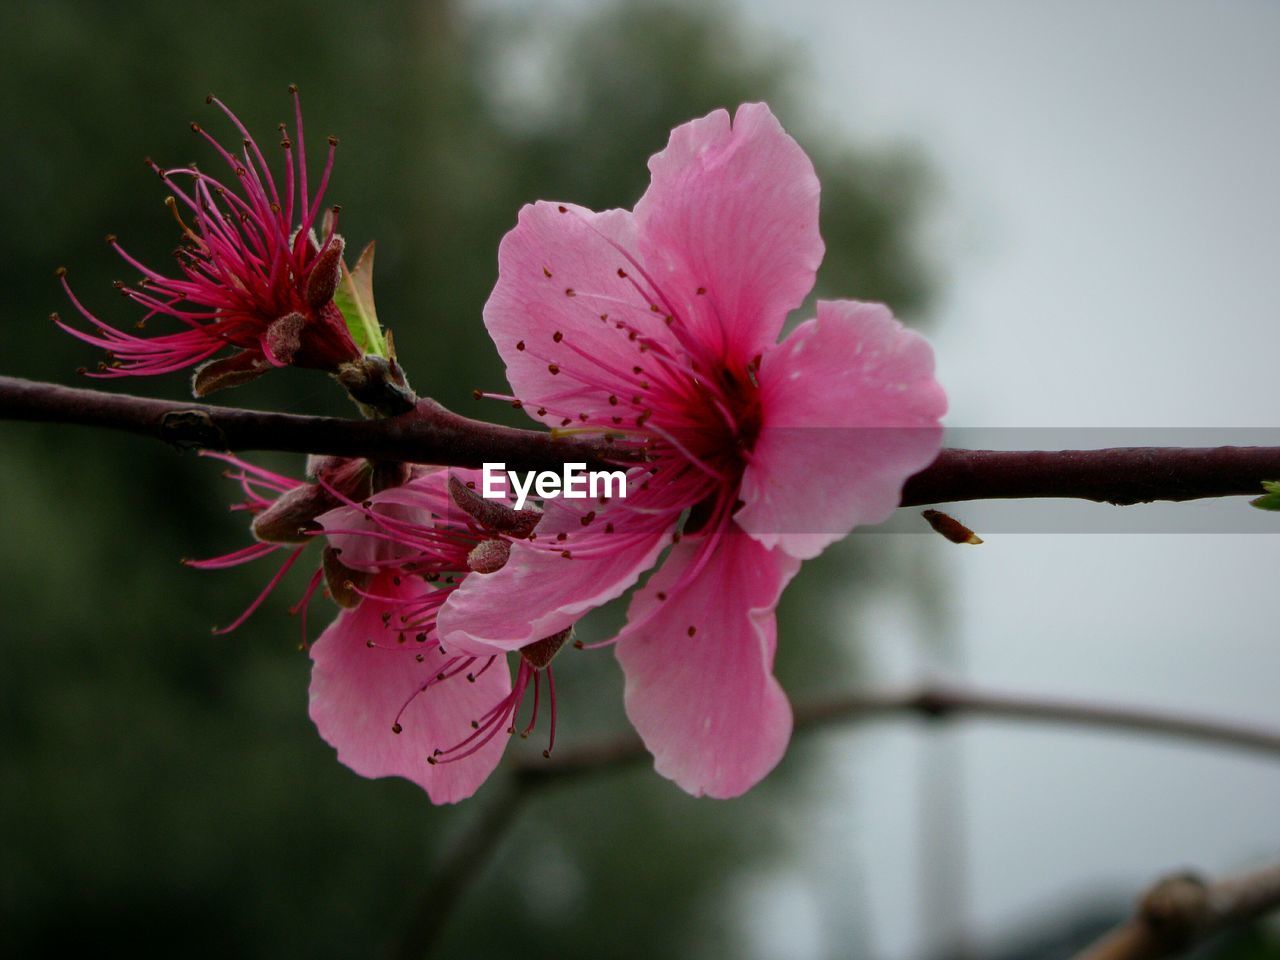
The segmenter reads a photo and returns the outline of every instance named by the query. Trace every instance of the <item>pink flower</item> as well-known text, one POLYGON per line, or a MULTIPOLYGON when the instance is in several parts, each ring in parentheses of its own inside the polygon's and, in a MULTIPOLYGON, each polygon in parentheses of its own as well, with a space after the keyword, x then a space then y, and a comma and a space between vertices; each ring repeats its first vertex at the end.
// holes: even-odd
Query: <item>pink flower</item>
POLYGON ((824 248, 818 232, 818 182, 809 160, 764 104, 747 104, 731 120, 724 110, 674 129, 667 148, 650 159, 651 185, 632 212, 542 202, 525 207, 499 250, 499 279, 483 315, 522 408, 550 426, 646 446, 649 463, 631 471, 627 497, 606 503, 551 500, 533 541, 515 542, 503 570, 462 583, 438 618, 442 641, 452 649, 514 649, 568 626, 588 610, 622 594, 670 548, 661 566, 633 598, 615 650, 626 676, 626 711, 664 774, 692 793, 731 798, 756 784, 781 759, 791 731, 791 708, 772 673, 776 636, 774 607, 797 567, 858 525, 883 521, 896 507, 904 480, 931 462, 939 449, 945 396, 934 378, 932 350, 879 304, 820 300, 816 316, 776 343, 785 318, 810 292, 824 248))
POLYGON ((435 803, 455 802, 473 794, 501 759, 509 733, 531 734, 542 710, 544 684, 550 723, 547 756, 555 742, 556 706, 551 661, 569 638, 570 630, 539 640, 520 651, 514 682, 503 649, 452 656, 438 641, 436 617, 460 582, 502 567, 513 539, 528 536, 541 515, 485 501, 469 490, 476 472, 407 467, 388 478, 364 460, 312 458, 307 472, 316 482, 301 482, 224 454, 206 454, 231 464, 228 477, 240 483, 246 498, 231 509, 252 513, 255 544, 209 560, 183 561, 200 570, 226 569, 284 552, 286 558, 254 601, 229 626, 213 631, 223 635, 241 626, 274 590, 313 541, 323 547, 320 562, 291 613, 302 615, 303 649, 310 649, 313 665, 309 712, 322 737, 337 749, 341 761, 364 777, 401 776, 422 786, 435 803), (312 645, 306 639, 306 611, 321 583, 343 610, 312 645), (516 730, 531 687, 532 705, 526 725, 516 730), (381 480, 393 485, 371 494, 381 480))
POLYGON ((241 139, 242 148, 232 153, 194 122, 191 128, 210 143, 228 167, 232 179, 218 179, 191 166, 165 169, 147 161, 174 194, 167 199, 183 236, 175 254, 178 276, 166 276, 131 257, 113 235, 107 239, 124 261, 143 275, 134 285, 116 284, 124 296, 144 309, 138 329, 158 315, 177 321, 177 331, 144 337, 110 326, 86 309, 71 291, 63 271, 58 271, 69 298, 92 329, 84 332, 53 316, 58 326, 79 339, 108 352, 108 360, 89 376, 116 377, 164 374, 202 364, 193 384, 197 395, 250 380, 275 366, 294 365, 332 371, 361 355, 333 298, 340 274, 344 242, 336 232, 337 207, 327 213, 322 239, 316 236, 323 196, 331 173, 337 141, 330 136, 328 157, 318 184, 308 181, 300 102, 294 87, 296 129, 292 139, 280 124, 285 170, 283 187, 278 186, 259 147, 235 115, 214 97, 207 98, 228 117, 241 139), (209 359, 230 347, 237 352, 216 362, 209 359), (190 225, 178 207, 185 207, 190 225))
POLYGON ((436 621, 459 585, 501 567, 514 540, 528 535, 539 515, 482 500, 467 488, 480 476, 476 471, 430 470, 402 485, 376 494, 365 504, 350 503, 318 518, 344 567, 370 574, 367 586, 349 585, 362 599, 353 609, 345 610, 311 647, 313 666, 309 711, 322 737, 337 749, 340 761, 365 777, 401 776, 421 785, 435 803, 455 802, 471 795, 498 765, 510 734, 532 732, 542 708, 544 678, 550 718, 548 754, 555 744, 556 706, 551 660, 569 638, 569 629, 523 646, 513 681, 502 649, 481 649, 455 654, 440 643, 436 621), (527 724, 517 731, 519 717, 531 686, 533 704, 527 724))

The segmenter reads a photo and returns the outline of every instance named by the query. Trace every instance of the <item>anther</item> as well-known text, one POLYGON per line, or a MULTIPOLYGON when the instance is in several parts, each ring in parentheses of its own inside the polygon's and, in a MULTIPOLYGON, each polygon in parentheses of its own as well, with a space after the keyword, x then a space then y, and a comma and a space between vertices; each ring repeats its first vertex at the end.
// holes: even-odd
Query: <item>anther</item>
POLYGON ((548 370, 550 374, 555 375, 560 372, 560 368, 556 363, 552 363, 548 365, 548 370))
POLYGON ((567 207, 563 205, 558 205, 558 211, 563 214, 563 213, 567 213, 567 207))
POLYGON ((327 137, 328 144, 333 147, 337 146, 339 142, 338 137, 331 135, 327 137))
POLYGON ((565 293, 566 297, 575 297, 575 290, 572 288, 566 288, 565 293))
POLYGON ((391 728, 393 733, 397 735, 401 733, 403 729, 402 725, 398 721, 391 726, 391 728))
MULTIPOLYGON (((524 340, 519 340, 516 345, 516 349, 519 351, 524 351, 526 347, 524 340)), ((479 392, 477 390, 477 395, 479 392)))
POLYGON ((547 278, 551 278, 552 274, 550 270, 544 265, 543 270, 544 276, 547 278))
POLYGON ((696 295, 705 295, 707 291, 705 287, 699 287, 696 291, 696 295))
POLYGON ((564 336, 561 331, 557 330, 553 334, 552 338, 554 343, 558 343, 562 341, 564 336))
POLYGON ((687 634, 690 637, 694 637, 697 631, 696 626, 692 625, 688 627, 687 634))

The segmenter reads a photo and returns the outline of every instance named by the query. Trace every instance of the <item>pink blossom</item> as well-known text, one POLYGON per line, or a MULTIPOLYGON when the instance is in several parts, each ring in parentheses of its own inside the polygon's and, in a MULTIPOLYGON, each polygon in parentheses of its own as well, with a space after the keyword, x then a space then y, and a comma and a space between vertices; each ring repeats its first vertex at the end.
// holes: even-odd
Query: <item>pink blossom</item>
POLYGON ((819 185, 810 161, 763 104, 746 104, 731 118, 722 110, 674 129, 667 148, 650 159, 651 185, 632 212, 541 202, 525 207, 499 250, 499 279, 483 315, 523 409, 552 427, 645 447, 649 462, 631 470, 627 497, 604 503, 550 500, 533 541, 516 542, 503 569, 462 583, 438 618, 442 641, 452 649, 515 649, 568 626, 588 610, 623 594, 670 549, 661 566, 634 595, 614 649, 625 673, 625 708, 663 774, 691 793, 730 798, 750 788, 778 763, 790 736, 792 711, 773 674, 776 603, 800 564, 860 524, 880 523, 896 508, 904 480, 931 462, 939 449, 945 396, 934 378, 932 349, 879 304, 819 300, 816 316, 777 343, 785 318, 809 295, 824 248, 818 230, 819 185))
POLYGON ((147 161, 173 193, 167 200, 183 236, 175 253, 178 276, 167 276, 137 261, 113 235, 107 239, 126 264, 142 275, 135 284, 117 283, 122 294, 145 311, 136 325, 140 330, 158 315, 176 321, 176 331, 147 336, 127 332, 98 319, 72 292, 62 271, 58 271, 69 298, 92 329, 84 332, 54 316, 55 323, 78 339, 107 351, 107 360, 90 376, 117 377, 162 374, 204 364, 194 381, 196 395, 247 381, 276 366, 293 365, 330 370, 361 356, 333 299, 342 263, 343 238, 335 232, 338 207, 327 212, 322 238, 316 236, 337 142, 330 136, 328 156, 318 184, 308 180, 300 102, 294 87, 295 129, 291 137, 280 124, 284 163, 284 184, 278 185, 258 144, 235 115, 214 97, 207 98, 229 118, 241 141, 241 148, 229 151, 195 122, 191 128, 212 146, 231 175, 223 180, 190 166, 165 169, 147 161), (216 362, 210 359, 230 347, 236 352, 216 362))
POLYGON ((482 501, 467 487, 479 478, 478 472, 430 470, 403 485, 376 494, 365 504, 350 503, 318 518, 344 566, 372 574, 367 586, 354 588, 362 599, 356 608, 344 611, 312 646, 311 716, 323 738, 336 748, 341 761, 365 777, 402 776, 421 785, 435 803, 453 802, 471 795, 497 766, 511 733, 531 733, 543 708, 543 685, 550 718, 548 756, 555 740, 556 706, 551 660, 569 638, 569 630, 523 645, 513 681, 502 649, 475 648, 463 654, 441 645, 436 620, 460 585, 503 566, 513 540, 529 535, 538 515, 482 501), (532 687, 532 706, 527 724, 518 730, 518 719, 532 687))
POLYGON ((475 472, 406 467, 387 489, 370 492, 382 477, 367 461, 313 457, 308 470, 315 482, 301 482, 222 454, 209 454, 232 465, 227 475, 241 485, 246 498, 232 509, 252 513, 255 544, 214 559, 185 562, 199 569, 224 569, 284 552, 285 560, 249 607, 218 635, 233 631, 261 606, 313 541, 321 548, 320 561, 292 613, 302 613, 303 644, 313 660, 309 715, 345 764, 365 777, 402 776, 422 786, 436 803, 453 802, 471 795, 499 763, 510 733, 531 734, 540 715, 550 712, 548 755, 555 741, 556 703, 551 661, 569 638, 568 630, 530 644, 519 653, 514 681, 502 649, 454 655, 439 643, 435 620, 461 581, 502 567, 512 541, 529 535, 540 516, 479 498, 468 486, 479 476, 475 472), (306 642, 306 609, 322 583, 343 610, 312 645, 306 642), (517 731, 522 708, 531 700, 527 723, 517 731))

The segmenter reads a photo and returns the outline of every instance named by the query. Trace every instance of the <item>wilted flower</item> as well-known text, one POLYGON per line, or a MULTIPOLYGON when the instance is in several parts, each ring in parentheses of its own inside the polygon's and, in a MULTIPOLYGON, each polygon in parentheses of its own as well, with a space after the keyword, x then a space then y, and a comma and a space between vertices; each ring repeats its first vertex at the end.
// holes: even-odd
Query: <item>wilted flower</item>
POLYGON ((934 379, 932 349, 878 304, 819 301, 816 316, 776 343, 785 318, 810 292, 824 248, 818 230, 819 184, 809 160, 763 104, 747 104, 733 118, 721 110, 673 130, 668 147, 650 160, 652 183, 632 212, 542 202, 525 207, 499 249, 499 279, 483 315, 505 364, 514 395, 527 413, 560 430, 644 443, 650 462, 632 470, 627 497, 606 502, 550 500, 534 541, 515 542, 503 570, 462 583, 439 618, 442 641, 452 649, 515 649, 569 626, 587 610, 622 594, 670 548, 663 565, 634 596, 615 650, 626 676, 626 711, 656 760, 656 769, 690 792, 728 798, 749 789, 778 762, 790 737, 792 711, 773 674, 778 596, 800 565, 859 524, 882 522, 896 506, 904 480, 931 462, 940 447, 944 393, 934 379))
POLYGON ((329 182, 337 139, 330 136, 328 156, 317 185, 308 179, 300 102, 294 87, 295 129, 291 137, 280 124, 284 164, 283 185, 273 177, 263 152, 236 116, 213 96, 207 99, 225 114, 242 139, 239 149, 228 150, 195 122, 191 128, 211 144, 231 174, 222 180, 192 166, 164 168, 147 161, 173 193, 166 200, 183 235, 175 252, 178 276, 168 276, 136 260, 113 235, 107 240, 127 264, 143 275, 135 284, 117 283, 122 294, 146 311, 136 325, 141 330, 157 315, 176 321, 177 331, 150 336, 125 332, 101 320, 83 306, 59 270, 67 295, 92 329, 83 331, 54 316, 55 322, 68 333, 107 352, 108 357, 91 376, 118 377, 163 374, 200 365, 192 382, 196 396, 247 382, 273 367, 292 365, 331 371, 362 356, 334 299, 343 266, 344 239, 336 232, 337 206, 322 214, 323 196, 329 182), (228 348, 235 352, 216 361, 211 359, 228 348))

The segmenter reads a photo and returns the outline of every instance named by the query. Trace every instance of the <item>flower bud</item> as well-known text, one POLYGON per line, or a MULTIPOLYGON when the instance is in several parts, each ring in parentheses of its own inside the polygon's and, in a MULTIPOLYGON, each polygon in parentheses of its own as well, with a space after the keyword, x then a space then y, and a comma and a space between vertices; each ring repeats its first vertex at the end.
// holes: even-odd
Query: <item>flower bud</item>
POLYGON ((415 408, 418 398, 409 386, 402 369, 395 360, 370 354, 341 364, 337 369, 336 378, 358 404, 381 416, 393 416, 409 412, 415 408))

